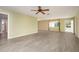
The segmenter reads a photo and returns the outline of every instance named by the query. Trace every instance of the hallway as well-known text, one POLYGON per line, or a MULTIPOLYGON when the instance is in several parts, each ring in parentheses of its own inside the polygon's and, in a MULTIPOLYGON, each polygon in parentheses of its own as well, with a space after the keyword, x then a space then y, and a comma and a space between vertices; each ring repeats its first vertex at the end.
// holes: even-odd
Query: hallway
POLYGON ((10 40, 4 41, 0 41, 0 51, 3 52, 79 52, 79 39, 78 39, 74 36, 75 35, 71 33, 57 32, 45 31, 41 31, 38 33, 30 35, 17 38, 10 40))

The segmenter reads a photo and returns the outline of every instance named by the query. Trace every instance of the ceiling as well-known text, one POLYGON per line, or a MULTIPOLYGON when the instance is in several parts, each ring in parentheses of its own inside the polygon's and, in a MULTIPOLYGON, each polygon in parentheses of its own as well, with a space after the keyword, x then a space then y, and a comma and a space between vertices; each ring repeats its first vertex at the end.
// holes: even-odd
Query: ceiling
POLYGON ((79 11, 79 7, 77 6, 42 6, 42 8, 46 9, 50 9, 50 11, 46 11, 45 13, 47 14, 44 15, 40 13, 38 14, 34 14, 37 12, 33 11, 30 10, 34 9, 37 9, 37 6, 0 6, 0 8, 5 9, 11 10, 17 12, 31 16, 36 17, 39 19, 49 19, 54 18, 52 19, 57 18, 66 18, 75 16, 79 11))

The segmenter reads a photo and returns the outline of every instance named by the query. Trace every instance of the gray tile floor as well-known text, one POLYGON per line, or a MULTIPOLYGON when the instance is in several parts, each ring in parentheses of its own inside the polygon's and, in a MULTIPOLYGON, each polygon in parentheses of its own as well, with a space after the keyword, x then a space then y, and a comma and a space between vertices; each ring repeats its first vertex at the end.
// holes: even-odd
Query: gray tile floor
POLYGON ((74 34, 70 33, 57 32, 44 31, 34 34, 26 36, 13 39, 9 40, 0 40, 0 52, 78 52, 79 50, 79 39, 74 36, 74 34))

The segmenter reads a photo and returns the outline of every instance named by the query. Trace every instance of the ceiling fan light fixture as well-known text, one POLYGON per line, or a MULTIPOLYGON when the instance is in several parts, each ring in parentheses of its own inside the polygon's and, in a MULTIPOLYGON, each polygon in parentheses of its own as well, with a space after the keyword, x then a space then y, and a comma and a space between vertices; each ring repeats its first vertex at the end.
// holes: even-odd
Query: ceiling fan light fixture
POLYGON ((46 14, 45 11, 49 11, 49 9, 42 9, 41 5, 40 7, 39 5, 37 10, 33 10, 31 11, 36 11, 36 14, 40 13, 45 14, 46 14))

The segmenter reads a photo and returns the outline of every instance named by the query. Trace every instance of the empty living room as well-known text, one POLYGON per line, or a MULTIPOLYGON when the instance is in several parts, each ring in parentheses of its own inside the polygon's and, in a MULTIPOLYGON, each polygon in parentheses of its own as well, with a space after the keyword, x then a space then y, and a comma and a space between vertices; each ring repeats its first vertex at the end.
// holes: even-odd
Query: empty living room
POLYGON ((0 6, 0 52, 79 52, 79 6, 0 6))

